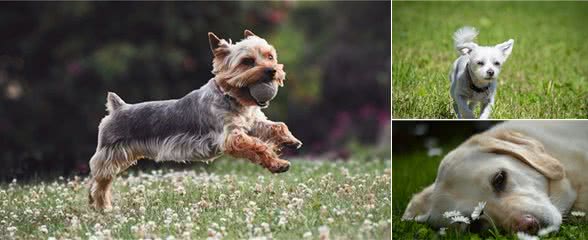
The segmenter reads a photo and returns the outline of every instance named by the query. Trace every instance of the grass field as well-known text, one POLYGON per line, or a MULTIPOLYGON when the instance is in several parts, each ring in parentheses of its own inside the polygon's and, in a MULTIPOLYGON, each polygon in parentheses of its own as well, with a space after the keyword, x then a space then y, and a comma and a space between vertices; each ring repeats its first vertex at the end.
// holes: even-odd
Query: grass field
POLYGON ((0 186, 0 239, 77 239, 134 239, 141 238, 184 239, 389 239, 391 222, 390 169, 389 159, 371 160, 355 160, 344 162, 317 162, 294 160, 290 171, 275 176, 262 168, 242 160, 221 159, 214 162, 210 167, 183 171, 160 170, 149 172, 134 172, 117 178, 114 184, 114 209, 103 214, 88 208, 87 193, 83 178, 62 179, 52 182, 31 184, 12 183, 0 186))
MULTIPOLYGON (((392 238, 395 239, 518 239, 516 235, 503 232, 488 232, 477 234, 467 232, 463 233, 447 231, 446 235, 442 236, 435 230, 424 224, 417 223, 413 221, 401 221, 401 217, 412 195, 420 191, 427 186, 434 182, 436 176, 438 164, 442 160, 442 156, 429 157, 424 150, 423 151, 404 155, 393 155, 392 194, 392 238)), ((584 218, 578 218, 570 217, 565 220, 559 232, 553 233, 540 239, 557 239, 561 240, 566 239, 588 239, 588 226, 584 218)), ((461 141, 452 141, 455 143, 444 146, 443 149, 445 154, 458 145, 461 141)))
POLYGON ((452 34, 460 27, 468 25, 478 28, 480 32, 477 41, 480 45, 495 45, 511 38, 515 39, 513 51, 500 73, 494 110, 491 117, 497 119, 534 118, 588 118, 588 50, 586 24, 588 20, 588 2, 393 2, 392 61, 392 82, 393 118, 443 119, 455 117, 451 105, 452 101, 449 93, 450 81, 448 77, 451 65, 458 55, 453 46, 452 34))

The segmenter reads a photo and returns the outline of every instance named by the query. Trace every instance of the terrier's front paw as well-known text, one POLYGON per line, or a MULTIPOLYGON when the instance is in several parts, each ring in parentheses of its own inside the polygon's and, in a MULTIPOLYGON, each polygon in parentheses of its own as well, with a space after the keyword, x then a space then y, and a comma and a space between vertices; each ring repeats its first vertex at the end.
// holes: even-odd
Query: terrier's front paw
POLYGON ((268 170, 273 173, 280 173, 288 171, 290 166, 290 162, 283 160, 278 159, 278 160, 273 161, 271 165, 266 167, 268 170))

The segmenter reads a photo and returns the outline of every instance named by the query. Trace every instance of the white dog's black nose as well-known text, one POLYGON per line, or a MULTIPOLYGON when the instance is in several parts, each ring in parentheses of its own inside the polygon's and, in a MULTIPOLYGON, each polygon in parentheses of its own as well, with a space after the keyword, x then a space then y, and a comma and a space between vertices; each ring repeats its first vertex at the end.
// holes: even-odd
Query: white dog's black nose
POLYGON ((490 70, 487 71, 487 73, 489 76, 493 76, 494 75, 494 71, 490 69, 490 70))

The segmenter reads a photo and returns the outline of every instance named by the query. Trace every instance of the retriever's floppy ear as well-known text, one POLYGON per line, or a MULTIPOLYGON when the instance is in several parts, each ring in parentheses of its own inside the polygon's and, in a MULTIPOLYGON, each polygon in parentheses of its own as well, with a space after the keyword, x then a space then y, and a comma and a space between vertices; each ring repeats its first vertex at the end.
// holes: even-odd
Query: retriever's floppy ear
POLYGON ((423 222, 427 220, 428 216, 431 206, 431 202, 430 198, 433 192, 434 188, 434 184, 427 187, 419 193, 415 194, 412 198, 407 207, 402 217, 402 220, 414 220, 419 222, 423 222))
POLYGON ((563 167, 559 161, 546 152, 543 145, 538 141, 532 138, 517 132, 506 130, 500 130, 494 132, 482 134, 475 137, 475 141, 481 146, 483 151, 510 155, 526 163, 538 171, 551 180, 559 180, 563 179, 565 175, 563 167))

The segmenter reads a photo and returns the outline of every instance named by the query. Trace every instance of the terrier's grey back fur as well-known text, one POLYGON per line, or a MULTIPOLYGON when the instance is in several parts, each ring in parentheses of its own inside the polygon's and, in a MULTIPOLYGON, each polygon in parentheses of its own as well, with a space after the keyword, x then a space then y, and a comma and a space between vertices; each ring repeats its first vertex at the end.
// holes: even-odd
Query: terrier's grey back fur
POLYGON ((103 161, 126 160, 131 161, 133 152, 138 152, 147 156, 143 156, 158 161, 166 160, 183 161, 212 159, 221 155, 222 136, 224 121, 223 117, 237 108, 235 101, 226 97, 215 85, 214 80, 210 80, 207 84, 179 99, 159 101, 144 102, 136 104, 127 104, 114 93, 108 93, 107 106, 110 114, 103 118, 99 126, 98 144, 96 154, 92 157, 91 164, 99 160, 103 161))

